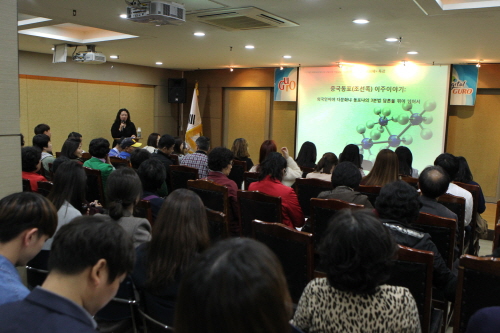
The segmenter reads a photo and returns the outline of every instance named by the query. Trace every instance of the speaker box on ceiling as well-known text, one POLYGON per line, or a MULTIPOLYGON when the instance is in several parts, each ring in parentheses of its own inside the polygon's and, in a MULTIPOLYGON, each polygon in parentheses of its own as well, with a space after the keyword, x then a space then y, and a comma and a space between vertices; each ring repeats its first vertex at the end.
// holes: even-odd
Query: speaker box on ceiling
POLYGON ((171 103, 185 103, 186 101, 187 84, 187 80, 183 78, 178 79, 170 78, 168 80, 168 102, 171 103))

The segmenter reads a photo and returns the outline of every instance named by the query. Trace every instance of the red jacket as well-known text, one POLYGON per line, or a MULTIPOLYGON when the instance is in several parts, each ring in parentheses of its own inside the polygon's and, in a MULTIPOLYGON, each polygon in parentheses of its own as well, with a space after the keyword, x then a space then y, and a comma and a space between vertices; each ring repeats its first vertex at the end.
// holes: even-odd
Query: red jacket
POLYGON ((29 179, 30 181, 31 188, 33 192, 37 192, 38 186, 37 182, 40 181, 45 181, 46 183, 47 179, 44 176, 40 175, 35 172, 28 172, 22 171, 22 178, 25 179, 29 179))
MULTIPOLYGON (((290 187, 283 185, 279 180, 273 179, 268 176, 261 181, 251 183, 249 187, 249 191, 258 191, 268 195, 281 197, 282 203, 282 223, 293 229, 295 227, 301 227, 305 224, 304 216, 295 191, 290 187)), ((273 222, 272 220, 267 222, 273 222)))

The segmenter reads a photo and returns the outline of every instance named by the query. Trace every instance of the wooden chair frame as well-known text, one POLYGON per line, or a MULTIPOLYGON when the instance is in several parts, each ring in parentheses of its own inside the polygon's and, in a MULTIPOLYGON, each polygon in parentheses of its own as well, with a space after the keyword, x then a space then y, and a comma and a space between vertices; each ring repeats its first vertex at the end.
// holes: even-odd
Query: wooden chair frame
POLYGON ((400 175, 400 179, 411 185, 413 187, 417 189, 419 188, 418 183, 418 178, 416 178, 409 176, 404 175, 400 175))
POLYGON ((145 214, 145 218, 149 221, 150 225, 153 226, 154 222, 150 201, 146 200, 141 200, 137 203, 136 208, 144 210, 145 214))
POLYGON ((130 160, 124 159, 117 157, 112 156, 114 157, 109 157, 111 163, 116 169, 123 166, 131 168, 131 164, 130 160))
POLYGON ((37 192, 40 194, 41 194, 46 197, 51 191, 53 187, 53 183, 48 181, 38 181, 37 184, 38 184, 38 188, 37 192))
POLYGON ((458 239, 459 241, 458 245, 459 247, 459 253, 464 254, 464 246, 465 224, 465 198, 448 194, 445 194, 437 198, 438 202, 446 206, 447 206, 447 203, 456 204, 460 204, 462 208, 458 212, 452 210, 457 216, 458 227, 459 235, 458 239))
POLYGON ((32 192, 31 184, 29 179, 24 179, 23 177, 22 182, 23 193, 24 192, 32 192))
POLYGON ((361 193, 362 194, 367 196, 372 206, 375 206, 375 200, 376 198, 379 194, 382 188, 382 186, 370 185, 359 185, 359 187, 355 190, 361 193))
POLYGON ((242 185, 244 181, 244 173, 247 172, 247 164, 245 161, 241 161, 234 159, 233 160, 233 166, 229 175, 228 174, 228 178, 236 182, 237 187, 238 189, 242 189, 242 185), (244 171, 240 174, 238 174, 239 170, 243 169, 242 170, 244 171))
MULTIPOLYGON (((222 238, 226 238, 229 237, 228 226, 225 214, 221 212, 213 210, 209 208, 206 207, 207 219, 210 225, 210 222, 210 221, 214 221, 224 226, 223 229, 224 230, 220 238, 215 237, 215 238, 211 237, 211 241, 216 241, 222 238)), ((209 235, 210 233, 210 226, 209 227, 209 235)))
MULTIPOLYGON (((87 176, 91 175, 97 178, 97 190, 100 198, 99 199, 100 203, 104 206, 105 206, 105 198, 103 185, 101 171, 96 169, 92 169, 87 167, 83 167, 84 170, 87 176)), ((86 198, 89 202, 93 201, 92 198, 86 198)), ((89 178, 87 178, 87 185, 89 181, 89 178)))
POLYGON ((258 172, 250 172, 246 171, 243 175, 244 185, 244 190, 247 191, 248 191, 249 185, 252 183, 248 181, 248 180, 252 179, 252 182, 256 181, 257 181, 259 174, 258 172), (255 180, 253 180, 253 179, 257 179, 255 180))
POLYGON ((199 179, 199 175, 198 170, 199 169, 186 166, 176 165, 170 165, 168 175, 168 179, 170 186, 170 190, 173 191, 178 188, 187 188, 187 180, 191 179, 195 180, 199 179), (176 175, 175 174, 178 173, 187 173, 192 175, 186 180, 186 185, 184 186, 173 186, 176 184, 173 179, 176 175))
MULTIPOLYGON (((257 191, 246 191, 238 190, 237 194, 238 202, 238 212, 243 237, 244 236, 250 237, 252 234, 252 227, 251 223, 254 218, 249 221, 249 225, 245 225, 242 214, 242 207, 241 198, 254 201, 259 202, 274 204, 276 207, 278 217, 278 221, 273 221, 273 223, 282 223, 282 210, 281 197, 277 197, 268 195, 257 191)), ((255 216, 257 220, 259 216, 255 216)))
POLYGON ((177 165, 178 167, 179 163, 179 156, 175 154, 170 154, 169 157, 171 161, 172 159, 173 165, 177 165))
POLYGON ((306 187, 311 187, 319 189, 317 195, 313 198, 316 198, 319 193, 323 191, 331 190, 332 186, 331 182, 313 178, 297 178, 294 187, 300 204, 303 212, 305 216, 310 216, 310 200, 314 197, 304 197, 303 191, 301 191, 301 188, 306 187))

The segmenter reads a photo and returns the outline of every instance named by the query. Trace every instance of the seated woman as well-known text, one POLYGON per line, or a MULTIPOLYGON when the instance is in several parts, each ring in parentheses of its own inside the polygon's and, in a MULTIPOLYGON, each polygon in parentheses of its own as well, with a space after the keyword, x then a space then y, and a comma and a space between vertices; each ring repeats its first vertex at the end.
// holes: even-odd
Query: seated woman
POLYGON ((412 168, 412 164, 413 158, 412 154, 409 148, 404 146, 399 146, 395 151, 399 161, 399 174, 405 176, 409 176, 414 178, 418 178, 419 177, 419 173, 417 169, 412 168))
POLYGON ((151 133, 148 138, 147 143, 148 144, 141 149, 143 149, 147 150, 151 154, 155 152, 158 147, 158 142, 160 138, 160 134, 158 133, 151 133))
POLYGON ((144 243, 136 249, 136 261, 132 277, 136 286, 143 295, 141 299, 147 309, 149 315, 164 324, 173 326, 174 312, 180 280, 195 258, 209 246, 208 225, 205 208, 199 196, 187 189, 177 189, 168 196, 161 209, 153 229, 153 236, 150 242, 144 243))
POLYGON ((365 210, 341 210, 330 222, 319 248, 321 265, 326 271, 327 278, 314 279, 306 287, 301 297, 292 322, 305 332, 420 332, 419 316, 415 300, 407 288, 383 284, 390 278, 390 268, 396 253, 397 247, 390 233, 373 214, 365 210))
POLYGON ((83 164, 82 153, 83 155, 82 145, 81 141, 74 139, 67 139, 64 143, 61 150, 61 155, 59 156, 64 156, 71 160, 75 160, 81 164, 83 164))
POLYGON ((233 238, 221 241, 201 255, 182 278, 176 310, 175 329, 176 333, 204 333, 208 332, 227 333, 253 333, 257 332, 274 333, 288 333, 293 331, 288 322, 292 312, 292 306, 285 278, 280 263, 274 254, 264 245, 254 240, 247 238, 233 238))
POLYGON ((234 158, 240 161, 243 161, 247 163, 247 170, 251 170, 253 166, 253 162, 250 158, 249 159, 250 155, 248 152, 248 145, 247 141, 243 138, 238 138, 234 140, 233 145, 231 149, 234 155, 234 158))
POLYGON ((249 191, 258 191, 273 196, 281 197, 282 203, 282 223, 293 229, 303 226, 305 222, 303 213, 296 194, 293 189, 280 183, 282 180, 287 168, 287 160, 279 153, 271 151, 260 165, 259 170, 259 181, 251 183, 249 187, 249 191))
POLYGON ((173 154, 177 155, 178 157, 179 162, 181 162, 182 158, 187 154, 188 154, 189 150, 190 149, 188 144, 182 139, 178 137, 175 138, 174 149, 173 154))
POLYGON ((144 218, 138 218, 133 216, 134 208, 141 198, 142 190, 141 182, 136 172, 130 168, 120 168, 113 172, 108 178, 106 189, 106 194, 108 209, 108 218, 114 221, 124 228, 125 230, 134 240, 134 248, 151 239, 151 226, 148 220, 144 218))
POLYGON ((332 172, 337 164, 338 164, 338 160, 337 156, 333 153, 325 153, 320 160, 316 166, 315 171, 307 174, 305 178, 314 178, 327 181, 331 181, 331 176, 332 172))
POLYGON ((480 215, 486 210, 485 201, 484 195, 480 186, 477 182, 473 181, 473 176, 470 169, 467 161, 465 157, 459 156, 457 159, 459 168, 454 180, 455 181, 464 183, 472 185, 476 185, 479 186, 479 198, 477 211, 480 215))
POLYGON ((361 166, 362 162, 362 155, 360 155, 359 148, 357 145, 353 144, 349 144, 344 148, 343 152, 339 155, 339 163, 348 161, 351 162, 358 168, 361 175, 363 178, 365 175, 361 166))
POLYGON ((28 179, 30 182, 31 192, 37 192, 38 188, 38 181, 48 181, 45 177, 37 173, 41 167, 41 152, 38 148, 29 146, 21 148, 22 168, 22 179, 28 179))
POLYGON ((379 152, 377 156, 374 164, 370 172, 367 176, 363 177, 360 183, 362 185, 370 185, 383 186, 399 179, 399 164, 397 155, 392 151, 388 149, 384 149, 379 152))
POLYGON ((296 163, 301 167, 314 168, 316 167, 317 151, 316 147, 314 143, 309 141, 305 141, 302 145, 296 158, 296 163))
POLYGON ((351 203, 364 205, 367 208, 373 208, 367 196, 353 190, 358 187, 361 180, 361 175, 358 168, 352 162, 340 162, 335 168, 331 176, 331 179, 333 190, 321 192, 317 197, 321 199, 339 199, 351 203))
POLYGON ((141 181, 143 192, 141 198, 142 199, 150 202, 153 220, 155 221, 163 204, 164 199, 159 196, 159 190, 165 182, 166 176, 166 172, 162 163, 156 159, 148 159, 141 163, 137 171, 137 173, 141 181))
MULTIPOLYGON (((287 165, 286 170, 283 177, 282 183, 287 186, 291 187, 295 182, 296 178, 302 177, 302 171, 294 160, 289 155, 288 149, 282 146, 281 151, 283 155, 286 160, 287 165)), ((259 165, 264 161, 268 154, 273 152, 277 152, 277 148, 276 143, 272 140, 265 140, 262 144, 260 149, 259 160, 259 164, 253 166, 249 171, 252 172, 259 172, 259 165)))

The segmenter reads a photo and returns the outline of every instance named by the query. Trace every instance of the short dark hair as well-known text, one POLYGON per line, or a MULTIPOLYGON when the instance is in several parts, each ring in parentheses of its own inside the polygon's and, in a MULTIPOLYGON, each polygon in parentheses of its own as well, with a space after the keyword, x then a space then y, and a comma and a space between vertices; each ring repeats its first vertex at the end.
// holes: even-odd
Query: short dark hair
POLYGON ((383 187, 382 188, 375 202, 375 207, 380 217, 381 218, 395 220, 404 223, 412 223, 418 218, 420 209, 422 205, 419 200, 419 194, 416 189, 404 181, 399 180, 388 184, 383 187))
POLYGON ((71 222, 61 227, 54 238, 51 249, 48 265, 51 272, 53 271, 68 275, 72 275, 79 274, 87 268, 93 266, 101 259, 105 259, 108 272, 108 283, 112 283, 118 276, 132 271, 135 258, 135 253, 131 237, 125 231, 122 227, 111 221, 107 221, 103 216, 84 216, 76 218, 71 222))
POLYGON ((158 148, 170 148, 175 144, 175 140, 174 137, 168 134, 165 134, 161 136, 159 141, 158 144, 158 148))
POLYGON ((24 147, 21 149, 22 167, 22 171, 27 172, 32 172, 36 170, 41 158, 41 151, 38 147, 26 146, 28 147, 24 147))
POLYGON ((423 195, 430 198, 436 198, 446 193, 450 182, 451 181, 447 173, 439 166, 429 166, 422 171, 419 177, 419 187, 423 195))
POLYGON ((92 139, 89 145, 89 153, 93 156, 99 158, 105 158, 106 156, 109 152, 110 148, 110 144, 108 140, 104 138, 100 138, 92 139))
POLYGON ((435 159, 434 164, 435 166, 439 166, 443 168, 443 170, 447 173, 450 178, 450 179, 454 179, 459 169, 458 161, 457 160, 455 156, 449 153, 444 153, 442 154, 441 154, 435 159))
POLYGON ((137 170, 137 174, 138 174, 141 181, 143 190, 150 192, 156 192, 162 185, 166 178, 166 171, 164 165, 157 159, 147 159, 141 164, 137 170))
POLYGON ((319 247, 321 258, 321 265, 326 271, 329 284, 336 289, 357 294, 375 294, 377 287, 387 282, 390 276, 390 271, 397 248, 396 244, 389 230, 368 210, 356 210, 344 209, 335 214, 328 226, 319 247))
POLYGON ((208 166, 210 170, 215 171, 221 171, 229 165, 234 158, 234 154, 228 149, 224 147, 217 147, 212 149, 208 156, 208 166))
POLYGON ((161 135, 158 133, 151 133, 148 138, 147 141, 147 146, 153 147, 155 148, 159 148, 157 147, 158 137, 161 135))
POLYGON ((82 135, 80 133, 76 132, 70 132, 68 136, 68 139, 75 139, 80 141, 81 143, 82 139, 82 135))
POLYGON ((128 168, 121 168, 112 172, 109 176, 106 183, 106 194, 109 212, 109 216, 116 221, 122 217, 125 210, 131 205, 135 205, 142 193, 142 184, 135 170, 128 168))
POLYGON ((52 203, 47 199, 38 193, 24 192, 20 192, 6 196, 0 200, 0 243, 6 243, 14 239, 25 230, 34 228, 38 228, 38 234, 52 237, 56 230, 58 221, 57 216, 57 211, 52 203))
POLYGON ((286 169, 287 165, 287 161, 280 153, 276 152, 270 152, 264 160, 259 166, 259 178, 258 176, 259 181, 264 179, 267 175, 274 179, 281 181, 284 174, 283 169, 286 169))
POLYGON ((44 134, 38 134, 33 137, 32 142, 33 146, 38 148, 43 151, 44 148, 48 147, 48 145, 51 140, 49 136, 44 134))
POLYGON ((198 148, 198 149, 202 150, 207 151, 210 149, 210 140, 208 137, 204 136, 201 136, 197 138, 195 142, 198 148))
POLYGON ((151 157, 151 153, 145 149, 134 149, 130 154, 130 163, 131 161, 132 168, 137 170, 143 162, 147 160, 151 157))
POLYGON ((70 159, 76 159, 77 157, 75 154, 76 151, 81 144, 81 141, 75 138, 70 138, 65 141, 62 147, 60 156, 64 156, 70 159))
POLYGON ((354 189, 358 187, 362 178, 361 174, 358 167, 352 162, 346 161, 347 162, 342 162, 337 165, 333 170, 331 178, 332 186, 334 188, 338 186, 346 186, 354 189))
POLYGON ((34 129, 34 131, 35 135, 40 134, 45 134, 43 133, 50 130, 50 126, 42 123, 42 124, 37 125, 34 129))
POLYGON ((278 333, 291 331, 288 322, 292 311, 290 298, 285 277, 280 263, 273 252, 263 244, 248 238, 232 238, 219 242, 203 253, 183 276, 180 287, 176 308, 175 328, 177 333, 222 333, 237 332, 241 333, 260 332, 278 333))

